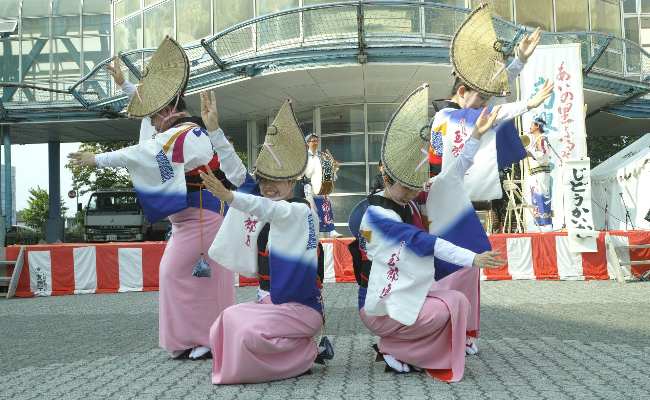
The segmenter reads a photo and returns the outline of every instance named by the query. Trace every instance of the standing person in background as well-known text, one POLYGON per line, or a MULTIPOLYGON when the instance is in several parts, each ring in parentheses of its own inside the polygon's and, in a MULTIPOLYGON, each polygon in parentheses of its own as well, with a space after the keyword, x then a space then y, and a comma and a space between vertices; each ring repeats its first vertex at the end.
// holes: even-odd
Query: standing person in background
MULTIPOLYGON (((337 237, 342 236, 335 230, 334 221, 334 216, 331 202, 328 195, 320 195, 313 190, 312 179, 318 179, 317 175, 321 176, 324 172, 322 168, 322 157, 331 157, 318 150, 319 144, 319 138, 316 134, 312 133, 306 136, 308 151, 308 162, 304 174, 304 181, 305 197, 312 205, 318 213, 319 221, 319 231, 323 237, 337 237)), ((332 171, 332 183, 337 180, 338 161, 333 160, 332 171)))
POLYGON ((207 251, 221 225, 226 208, 221 199, 215 197, 202 186, 199 174, 206 166, 229 187, 241 186, 246 177, 246 169, 219 127, 218 114, 214 101, 202 120, 188 115, 182 97, 189 74, 189 64, 185 52, 173 39, 166 37, 145 68, 147 72, 137 87, 125 81, 118 62, 110 70, 115 80, 130 96, 129 115, 143 118, 142 125, 147 132, 155 132, 148 138, 142 134, 140 144, 104 154, 74 153, 68 155, 74 163, 99 167, 126 167, 129 171, 137 196, 147 218, 152 223, 168 216, 172 224, 172 235, 166 247, 160 264, 159 281, 159 344, 174 358, 188 358, 197 359, 210 357, 209 330, 212 323, 223 310, 234 303, 233 274, 206 257, 207 251), (221 157, 215 156, 215 148, 220 152, 221 157))

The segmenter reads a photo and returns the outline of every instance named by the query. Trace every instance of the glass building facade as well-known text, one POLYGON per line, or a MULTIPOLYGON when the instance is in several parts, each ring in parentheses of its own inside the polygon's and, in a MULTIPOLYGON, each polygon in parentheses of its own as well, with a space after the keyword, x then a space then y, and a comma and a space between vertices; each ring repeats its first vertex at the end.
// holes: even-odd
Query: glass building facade
MULTIPOLYGON (((0 36, 0 82, 21 82, 51 89, 66 90, 102 61, 111 56, 110 36, 111 32, 111 3, 106 0, 0 0, 0 24, 4 29, 0 36), (14 25, 15 30, 7 30, 14 25)), ((2 102, 32 102, 36 101, 57 102, 74 101, 71 95, 26 89, 2 88, 2 102)))
MULTIPOLYGON (((650 52, 650 0, 622 0, 624 34, 625 38, 642 46, 645 51, 650 52)), ((646 70, 650 66, 647 58, 644 59, 646 64, 640 66, 641 60, 637 54, 628 54, 628 68, 640 68, 645 67, 646 70)))
MULTIPOLYGON (((221 31, 240 22, 259 16, 293 8, 317 4, 332 3, 339 0, 113 0, 115 51, 156 46, 165 35, 169 34, 185 44, 221 31)), ((548 31, 599 31, 621 37, 623 32, 621 3, 617 0, 488 0, 498 15, 507 20, 530 26, 539 26, 548 31)), ((368 30, 414 33, 420 31, 422 26, 444 21, 432 15, 422 18, 413 10, 377 7, 373 12, 379 15, 368 16, 377 22, 368 30)), ((291 16, 282 21, 284 34, 290 39, 301 34, 301 26, 297 16, 291 16)), ((440 0, 436 2, 461 7, 474 7, 483 0, 440 0)), ((626 14, 632 8, 631 3, 638 3, 638 9, 648 13, 648 0, 623 0, 626 14)), ((302 34, 309 36, 309 29, 316 21, 304 20, 302 34)), ((323 14, 333 11, 323 10, 323 14)), ((357 29, 352 25, 347 29, 357 29)), ((249 32, 251 39, 254 32, 249 32)), ((343 31, 347 28, 341 25, 343 31)))
MULTIPOLYGON (((165 35, 171 35, 184 44, 189 44, 252 18, 298 7, 334 2, 337 0, 113 0, 114 53, 144 47, 155 47, 165 35)), ((341 165, 334 192, 331 196, 338 231, 347 234, 347 218, 352 207, 369 193, 378 169, 383 131, 398 104, 377 103, 338 104, 334 102, 307 109, 298 109, 297 115, 305 133, 315 132, 321 136, 321 148, 330 150, 341 165)), ((623 15, 625 15, 625 35, 637 43, 631 32, 641 32, 643 14, 638 14, 650 0, 636 0, 633 16, 628 4, 617 0, 489 0, 497 14, 506 20, 530 26, 539 26, 548 31, 597 31, 623 37, 623 15), (628 21, 635 17, 636 25, 628 21)), ((366 10, 366 24, 367 34, 387 32, 408 36, 441 33, 452 34, 457 23, 450 23, 442 12, 423 9, 376 6, 366 10)), ((251 48, 263 48, 271 43, 289 43, 318 34, 320 18, 336 19, 337 10, 330 9, 302 14, 292 14, 236 31, 243 52, 251 48)), ((232 138, 239 153, 247 155, 247 162, 251 168, 273 114, 266 118, 248 121, 224 121, 224 131, 232 138)), ((343 34, 355 34, 357 27, 354 18, 340 18, 336 29, 343 34)), ((437 2, 460 7, 474 7, 479 0, 440 0, 437 2)), ((622 48, 613 58, 622 71, 622 48)))

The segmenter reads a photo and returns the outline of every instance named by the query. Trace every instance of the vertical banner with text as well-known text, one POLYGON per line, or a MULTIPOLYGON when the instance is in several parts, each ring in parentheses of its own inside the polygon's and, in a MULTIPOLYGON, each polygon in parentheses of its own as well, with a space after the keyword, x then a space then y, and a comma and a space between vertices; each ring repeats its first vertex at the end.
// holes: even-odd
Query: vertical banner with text
POLYGON ((556 230, 568 227, 569 222, 567 213, 569 205, 564 203, 563 168, 568 161, 584 159, 587 155, 582 72, 582 64, 579 43, 554 45, 540 45, 528 61, 520 76, 521 99, 528 99, 540 89, 546 80, 554 81, 554 93, 544 104, 522 116, 523 134, 529 135, 532 144, 529 153, 534 154, 535 147, 544 154, 545 158, 529 156, 523 163, 531 168, 524 168, 525 183, 523 189, 528 204, 533 204, 532 211, 526 215, 527 231, 540 231, 540 213, 552 215, 552 229, 556 230), (543 132, 535 132, 532 126, 536 119, 544 122, 543 132), (540 173, 547 174, 546 185, 541 184, 540 173))
POLYGON ((566 221, 569 239, 568 244, 570 252, 597 252, 597 233, 594 229, 591 196, 590 162, 588 158, 580 160, 569 160, 564 163, 564 180, 563 185, 564 201, 566 212, 566 221))

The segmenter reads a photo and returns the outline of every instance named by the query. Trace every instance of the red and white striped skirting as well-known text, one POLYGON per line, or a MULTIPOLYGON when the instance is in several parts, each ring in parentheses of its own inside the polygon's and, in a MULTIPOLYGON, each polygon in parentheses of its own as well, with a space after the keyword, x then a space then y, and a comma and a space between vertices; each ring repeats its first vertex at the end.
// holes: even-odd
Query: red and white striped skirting
MULTIPOLYGON (((121 243, 99 244, 67 244, 27 246, 25 262, 15 296, 24 297, 89 293, 107 293, 158 290, 158 268, 165 246, 165 242, 146 242, 133 244, 121 243)), ((569 252, 566 233, 498 234, 489 237, 494 249, 500 251, 508 264, 498 269, 482 270, 482 280, 502 280, 521 279, 544 280, 605 280, 615 278, 611 265, 611 256, 605 247, 605 232, 601 232, 598 239, 598 252, 577 254, 569 252)), ((325 255, 325 282, 354 282, 354 274, 347 246, 352 239, 322 239, 325 255)), ((616 245, 637 244, 650 244, 650 231, 609 231, 616 245)), ((631 251, 627 254, 622 254, 622 259, 641 260, 650 260, 650 249, 631 251)), ((237 276, 235 284, 240 286, 255 285, 257 280, 237 276)), ((20 249, 16 246, 7 247, 7 258, 15 260, 20 249)), ((650 269, 650 265, 632 267, 632 273, 636 275, 650 269)))

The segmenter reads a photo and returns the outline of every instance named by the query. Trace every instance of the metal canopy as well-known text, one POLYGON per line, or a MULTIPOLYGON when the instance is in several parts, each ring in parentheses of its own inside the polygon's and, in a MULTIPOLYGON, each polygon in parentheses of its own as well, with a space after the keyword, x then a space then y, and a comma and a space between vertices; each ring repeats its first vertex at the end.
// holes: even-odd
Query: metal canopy
MULTIPOLYGON (((185 49, 192 65, 187 94, 191 95, 215 87, 222 101, 224 123, 264 115, 276 106, 274 101, 288 95, 304 106, 336 102, 357 101, 395 101, 411 85, 429 81, 441 91, 432 93, 433 98, 445 97, 449 81, 449 46, 451 37, 470 10, 424 1, 377 1, 368 0, 323 4, 284 11, 243 22, 185 49), (402 29, 379 29, 371 11, 388 7, 425 14, 431 21, 406 31, 402 29), (388 76, 372 74, 372 69, 378 66, 376 74, 392 74, 409 66, 438 72, 421 73, 422 80, 417 83, 402 79, 402 83, 395 86, 388 76), (341 85, 339 89, 362 88, 348 92, 322 89, 326 84, 314 78, 312 83, 303 74, 313 75, 315 71, 332 85, 341 85), (359 72, 360 82, 340 76, 338 68, 347 68, 359 72), (291 21, 301 24, 296 37, 286 34, 291 21), (299 88, 296 83, 305 83, 299 88)), ((610 35, 593 32, 544 33, 542 44, 578 42, 582 47, 586 97, 593 120, 597 112, 650 92, 649 75, 650 55, 636 44, 610 35), (642 62, 632 68, 625 62, 629 54, 638 55, 642 62)), ((27 107, 23 104, 6 103, 0 110, 0 123, 11 123, 15 142, 28 142, 55 137, 96 141, 98 136, 123 137, 122 127, 130 127, 137 123, 106 119, 102 125, 96 121, 80 121, 80 108, 71 106, 33 103, 34 107, 27 107), (71 134, 55 128, 46 135, 31 133, 27 126, 36 128, 53 119, 82 125, 71 134), (103 135, 92 131, 97 127, 114 130, 103 135), (23 132, 32 138, 21 138, 23 132)), ((69 89, 69 93, 83 106, 91 119, 115 115, 123 110, 127 99, 113 84, 105 69, 110 60, 105 60, 69 89)), ((154 49, 141 49, 120 54, 128 80, 136 81, 154 49)), ((512 51, 527 29, 495 17, 496 34, 506 43, 506 48, 512 51)), ((600 134, 601 124, 587 124, 594 129, 600 134)), ((650 117, 642 107, 639 115, 650 117)), ((196 105, 196 99, 190 98, 188 103, 196 105)), ((408 76, 404 71, 397 78, 408 76)))

